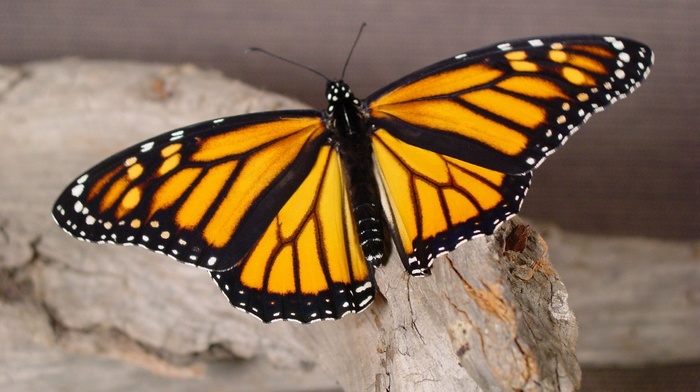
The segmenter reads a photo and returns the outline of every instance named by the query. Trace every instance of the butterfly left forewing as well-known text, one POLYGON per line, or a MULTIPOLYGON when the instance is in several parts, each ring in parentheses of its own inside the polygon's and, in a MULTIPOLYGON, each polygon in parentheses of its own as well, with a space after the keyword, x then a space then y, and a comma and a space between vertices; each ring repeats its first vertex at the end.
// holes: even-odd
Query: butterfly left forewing
POLYGON ((71 235, 87 241, 139 245, 181 261, 214 270, 229 269, 250 251, 264 229, 311 169, 319 149, 327 142, 326 131, 318 111, 289 111, 283 112, 254 114, 208 121, 163 134, 118 153, 99 164, 74 181, 61 195, 54 206, 53 215, 58 224, 71 235))
POLYGON ((337 319, 347 313, 360 311, 370 304, 374 296, 373 272, 364 259, 351 211, 338 153, 331 146, 324 146, 320 151, 314 167, 300 186, 288 200, 268 227, 251 252, 231 270, 210 272, 212 276, 232 305, 256 316, 266 322, 282 319, 296 320, 304 323, 324 319, 337 319))

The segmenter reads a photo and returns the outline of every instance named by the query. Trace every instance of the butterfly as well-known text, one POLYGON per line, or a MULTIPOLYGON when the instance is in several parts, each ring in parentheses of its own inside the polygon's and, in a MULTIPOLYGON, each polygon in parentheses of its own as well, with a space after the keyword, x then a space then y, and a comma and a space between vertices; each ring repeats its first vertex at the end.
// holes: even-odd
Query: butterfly
POLYGON ((327 109, 274 111, 214 119, 168 132, 137 144, 113 155, 75 179, 58 198, 52 211, 56 222, 71 236, 97 243, 134 244, 208 270, 232 305, 267 322, 283 319, 305 322, 336 318, 368 308, 375 295, 374 268, 380 265, 393 245, 409 274, 418 276, 428 274, 434 259, 474 237, 492 234, 501 224, 519 211, 531 181, 531 171, 568 139, 590 116, 634 91, 648 75, 654 58, 650 48, 632 40, 609 36, 581 35, 516 40, 462 53, 402 77, 363 100, 357 99, 344 81, 327 79, 327 109))

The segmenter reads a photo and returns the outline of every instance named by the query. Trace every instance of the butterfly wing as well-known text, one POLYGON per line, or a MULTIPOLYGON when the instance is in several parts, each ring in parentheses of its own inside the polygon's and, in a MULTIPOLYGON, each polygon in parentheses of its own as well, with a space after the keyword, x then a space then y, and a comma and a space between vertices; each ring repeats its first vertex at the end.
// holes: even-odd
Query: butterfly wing
POLYGON ((91 169, 73 182, 57 200, 53 212, 55 220, 69 234, 87 241, 139 245, 182 261, 215 271, 214 277, 235 306, 255 314, 266 322, 280 317, 308 321, 318 318, 337 316, 366 307, 373 298, 372 277, 362 257, 353 223, 348 214, 347 200, 337 155, 328 145, 328 134, 319 111, 282 111, 224 118, 197 124, 158 136, 120 152, 91 169))
POLYGON ((54 217, 62 228, 75 237, 89 241, 139 245, 187 263, 216 270, 229 269, 251 250, 257 239, 288 198, 310 171, 317 154, 324 142, 325 129, 318 112, 291 111, 287 112, 257 114, 207 121, 161 135, 120 152, 99 164, 73 182, 56 201, 54 217))
POLYGON ((451 250, 461 243, 475 236, 493 233, 499 224, 518 211, 529 186, 531 177, 530 172, 520 175, 511 175, 478 166, 449 156, 414 146, 400 140, 384 129, 380 129, 373 135, 373 146, 377 167, 375 171, 380 181, 384 207, 398 252, 407 270, 413 275, 422 275, 428 273, 433 259, 443 253, 451 250))
POLYGON ((372 271, 363 256, 350 206, 347 190, 338 152, 330 146, 324 146, 319 153, 314 167, 296 192, 291 196, 265 231, 256 247, 234 269, 210 273, 232 305, 255 315, 266 322, 277 319, 294 319, 305 323, 321 319, 337 319, 349 312, 357 312, 368 306, 373 300, 374 292, 372 271))
POLYGON ((370 120, 377 130, 372 139, 376 154, 377 168, 386 199, 386 214, 391 222, 395 238, 409 270, 416 275, 425 272, 436 255, 452 250, 459 243, 476 235, 491 234, 500 223, 518 211, 529 182, 529 173, 566 140, 593 113, 634 91, 648 74, 653 58, 651 50, 643 44, 622 38, 594 36, 571 36, 517 40, 458 55, 404 77, 368 97, 367 104, 370 120), (426 162, 435 162, 428 169, 426 162))

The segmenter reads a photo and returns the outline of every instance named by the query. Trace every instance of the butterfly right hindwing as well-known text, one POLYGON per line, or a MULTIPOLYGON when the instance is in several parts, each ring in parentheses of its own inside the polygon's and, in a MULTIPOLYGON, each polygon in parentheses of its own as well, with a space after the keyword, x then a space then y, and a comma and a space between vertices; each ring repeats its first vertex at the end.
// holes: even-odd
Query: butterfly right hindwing
POLYGON ((383 129, 373 134, 373 141, 377 171, 385 205, 385 213, 391 225, 395 243, 407 270, 413 275, 427 274, 433 259, 439 255, 453 249, 457 244, 479 235, 490 234, 503 222, 518 211, 527 192, 531 176, 529 172, 524 175, 511 175, 488 169, 444 155, 415 147, 396 138, 383 129))

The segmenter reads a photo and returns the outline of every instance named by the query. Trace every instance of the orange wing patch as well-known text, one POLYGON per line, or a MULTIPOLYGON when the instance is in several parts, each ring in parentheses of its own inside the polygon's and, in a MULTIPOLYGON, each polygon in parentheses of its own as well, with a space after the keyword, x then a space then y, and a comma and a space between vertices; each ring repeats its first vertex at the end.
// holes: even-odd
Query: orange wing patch
POLYGON ((413 146, 394 137, 381 128, 373 135, 373 145, 379 176, 388 210, 386 214, 394 229, 396 243, 407 267, 413 274, 422 274, 429 267, 432 260, 440 254, 453 249, 458 243, 481 233, 489 233, 508 216, 517 211, 529 183, 529 176, 511 176, 413 146))
POLYGON ((535 168, 568 138, 594 112, 599 111, 639 83, 644 77, 642 70, 634 68, 632 58, 638 55, 640 68, 651 54, 642 49, 637 52, 622 52, 625 43, 613 38, 605 38, 592 44, 551 42, 547 46, 541 39, 499 45, 497 50, 484 54, 478 52, 455 56, 453 60, 436 64, 434 74, 423 70, 407 76, 368 99, 370 119, 376 127, 385 129, 404 142, 479 165, 483 167, 519 176, 535 168))
POLYGON ((373 296, 372 275, 362 254, 346 191, 338 153, 331 146, 323 146, 313 168, 306 179, 288 200, 250 253, 233 269, 212 274, 233 305, 242 308, 264 319, 272 314, 276 314, 273 318, 289 318, 298 319, 303 314, 314 314, 322 318, 337 318, 347 312, 360 310, 369 305, 373 296), (324 304, 314 312, 303 308, 317 306, 324 304), (328 301, 311 300, 313 298, 328 298, 328 301), (309 298, 305 302, 299 298, 309 298), (269 310, 278 308, 277 312, 269 310))
POLYGON ((72 235, 90 241, 138 244, 181 260, 213 269, 228 269, 243 257, 254 246, 249 237, 262 232, 284 202, 283 198, 266 197, 271 188, 288 195, 301 183, 313 164, 318 150, 326 141, 323 136, 327 130, 320 117, 313 112, 298 112, 288 116, 264 114, 214 120, 165 134, 124 151, 105 161, 78 179, 57 202, 57 212, 72 235))
POLYGON ((525 149, 528 140, 526 136, 509 126, 489 118, 462 104, 468 101, 477 107, 507 116, 533 128, 544 121, 545 114, 542 109, 523 100, 482 89, 502 77, 505 72, 480 64, 467 67, 444 72, 401 86, 370 103, 370 113, 373 118, 394 120, 399 119, 414 126, 451 133, 483 143, 500 152, 512 156, 519 154, 525 149))
MULTIPOLYGON (((413 126, 441 132, 446 132, 478 142, 506 156, 514 157, 524 153, 528 145, 530 135, 526 133, 547 125, 548 113, 542 105, 533 102, 530 98, 549 99, 567 99, 568 97, 559 86, 543 78, 509 74, 507 77, 503 71, 483 65, 474 65, 465 68, 447 71, 401 86, 370 103, 370 114, 375 119, 393 121, 399 120, 413 126), (497 85, 498 90, 492 88, 497 85)), ((514 52, 507 55, 512 65, 522 62, 527 56, 525 52, 514 52)), ((588 81, 583 73, 576 75, 562 71, 568 78, 585 85, 588 81)), ((522 71, 534 72, 535 68, 522 71)))
POLYGON ((385 94, 372 104, 372 108, 378 109, 386 105, 390 105, 423 99, 427 97, 437 97, 452 94, 456 91, 462 91, 477 87, 491 82, 503 75, 503 71, 498 70, 482 64, 475 64, 470 66, 436 74, 399 87, 385 94))

